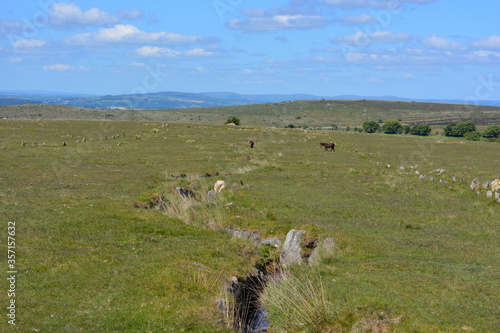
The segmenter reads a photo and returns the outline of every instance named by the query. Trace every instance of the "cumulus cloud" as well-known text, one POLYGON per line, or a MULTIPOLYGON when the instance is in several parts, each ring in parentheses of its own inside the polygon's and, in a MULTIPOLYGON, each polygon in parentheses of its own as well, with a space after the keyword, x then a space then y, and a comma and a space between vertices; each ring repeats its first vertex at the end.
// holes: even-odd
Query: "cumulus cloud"
POLYGON ((376 23, 378 22, 376 18, 372 15, 368 14, 362 14, 358 15, 344 15, 342 19, 338 21, 342 23, 348 25, 370 24, 376 23))
POLYGON ((16 35, 20 34, 24 31, 29 31, 29 25, 26 24, 19 21, 5 20, 0 20, 0 36, 6 36, 12 34, 16 35))
POLYGON ((455 51, 464 50, 466 47, 461 43, 457 41, 450 40, 438 37, 434 34, 430 36, 426 36, 423 41, 423 45, 431 49, 442 50, 455 51))
POLYGON ((176 34, 178 33, 159 32, 151 33, 143 31, 132 25, 126 25, 121 24, 106 28, 101 28, 97 33, 82 33, 67 37, 63 40, 66 44, 77 45, 96 45, 121 43, 128 44, 141 44, 148 43, 153 44, 176 45, 185 45, 197 43, 205 43, 211 41, 209 39, 198 36, 176 34))
POLYGON ((136 7, 131 10, 122 9, 117 12, 118 16, 123 19, 128 20, 135 20, 141 17, 143 13, 144 12, 140 9, 136 7))
POLYGON ((57 64, 48 65, 44 66, 43 69, 45 71, 65 72, 70 71, 89 71, 89 69, 83 66, 75 67, 65 64, 55 63, 57 64))
POLYGON ((153 57, 170 58, 174 58, 182 56, 191 57, 210 57, 214 55, 213 53, 200 48, 191 49, 183 52, 161 47, 153 46, 145 46, 138 49, 137 52, 138 55, 144 57, 153 57))
POLYGON ((75 26, 102 26, 110 24, 119 23, 120 19, 116 15, 105 12, 97 8, 92 8, 86 11, 83 11, 73 3, 54 3, 50 8, 50 23, 55 26, 62 28, 67 28, 75 26))
POLYGON ((494 35, 486 39, 482 39, 471 41, 471 46, 475 48, 482 49, 491 50, 500 49, 500 36, 494 35))
POLYGON ((413 39, 412 35, 407 33, 395 33, 387 31, 379 31, 367 34, 359 31, 354 34, 339 36, 334 40, 338 43, 359 46, 367 46, 374 43, 376 44, 381 43, 392 43, 411 42, 413 39))
POLYGON ((322 27, 326 25, 327 21, 325 17, 318 15, 304 15, 300 14, 292 15, 273 15, 269 17, 251 17, 244 19, 234 19, 227 22, 227 27, 231 29, 240 29, 249 32, 258 32, 266 31, 287 30, 312 29, 322 27))
POLYGON ((324 0, 324 4, 326 5, 338 7, 346 9, 371 8, 389 10, 397 10, 401 8, 402 4, 407 3, 425 4, 430 3, 437 1, 438 0, 402 0, 398 1, 390 0, 324 0))
POLYGON ((15 41, 12 43, 12 47, 16 49, 26 49, 40 47, 44 46, 47 42, 43 40, 31 39, 22 39, 15 41))

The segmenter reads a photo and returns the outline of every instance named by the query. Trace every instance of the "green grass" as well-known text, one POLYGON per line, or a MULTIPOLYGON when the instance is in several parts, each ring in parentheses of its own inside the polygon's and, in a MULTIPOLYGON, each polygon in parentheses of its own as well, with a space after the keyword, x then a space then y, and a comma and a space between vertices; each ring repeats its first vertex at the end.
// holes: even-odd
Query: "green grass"
MULTIPOLYGON (((470 327, 477 332, 495 332, 499 326, 499 204, 471 192, 468 186, 473 177, 490 181, 500 177, 500 165, 495 162, 500 146, 490 142, 469 142, 460 139, 277 129, 245 126, 236 127, 170 123, 167 129, 160 123, 52 120, 1 120, 0 131, 0 213, 5 235, 7 221, 16 220, 17 262, 17 325, 15 329, 2 320, 0 331, 82 332, 228 332, 214 304, 229 277, 252 272, 261 252, 252 243, 232 237, 214 227, 259 231, 262 237, 284 238, 291 228, 307 230, 307 237, 333 237, 337 244, 334 258, 324 262, 316 273, 327 301, 335 305, 336 321, 333 326, 348 332, 387 319, 387 328, 402 332, 461 332, 470 327), (160 210, 135 208, 135 203, 148 200, 154 192, 169 198, 176 186, 192 186, 201 196, 220 178, 229 185, 214 202, 201 201, 179 214, 166 214, 160 210), (449 185, 419 179, 411 165, 423 173, 442 167, 447 172, 441 176, 449 185), (337 143, 336 152, 325 152, 318 142, 331 139, 337 143), (197 176, 217 171, 221 174, 210 179, 197 176), (468 184, 451 181, 452 176, 467 178, 468 184), (172 178, 182 173, 193 175, 188 178, 172 178), (256 141, 255 149, 248 148, 248 140, 256 141), (403 316, 397 325, 390 320, 403 316)), ((0 304, 8 304, 6 292, 1 292, 0 304)), ((6 240, 0 244, 0 250, 6 254, 6 240)))

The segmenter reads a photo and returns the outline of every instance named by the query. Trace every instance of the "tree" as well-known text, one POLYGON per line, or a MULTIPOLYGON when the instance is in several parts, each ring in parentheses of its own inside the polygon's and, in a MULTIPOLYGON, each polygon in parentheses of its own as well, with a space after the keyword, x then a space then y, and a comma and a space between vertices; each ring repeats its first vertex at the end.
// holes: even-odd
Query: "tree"
POLYGON ((428 136, 432 129, 431 128, 428 124, 421 124, 414 126, 411 130, 411 135, 428 136))
POLYGON ((496 125, 491 125, 484 131, 483 136, 486 138, 499 138, 500 136, 500 126, 496 125))
POLYGON ((463 136, 467 133, 476 131, 476 128, 474 122, 470 121, 467 121, 458 123, 455 128, 456 136, 462 137, 463 136))
POLYGON ((387 134, 401 134, 403 129, 403 128, 400 122, 396 120, 391 120, 387 122, 386 122, 382 128, 383 132, 387 134))
POLYGON ((229 117, 225 123, 226 124, 234 123, 236 125, 240 125, 240 119, 234 116, 230 117, 229 117))
POLYGON ((479 141, 480 139, 480 133, 476 131, 473 131, 465 133, 464 137, 466 140, 473 141, 479 141))
POLYGON ((452 123, 450 124, 445 127, 444 130, 446 136, 462 137, 467 133, 476 131, 476 128, 474 122, 470 121, 464 121, 466 122, 452 123))
POLYGON ((373 121, 366 121, 365 123, 364 121, 363 128, 364 132, 369 133, 374 133, 379 131, 380 130, 380 126, 377 122, 373 121))
POLYGON ((452 123, 448 125, 447 125, 444 129, 445 136, 456 136, 455 133, 456 133, 455 128, 457 124, 456 123, 452 123))

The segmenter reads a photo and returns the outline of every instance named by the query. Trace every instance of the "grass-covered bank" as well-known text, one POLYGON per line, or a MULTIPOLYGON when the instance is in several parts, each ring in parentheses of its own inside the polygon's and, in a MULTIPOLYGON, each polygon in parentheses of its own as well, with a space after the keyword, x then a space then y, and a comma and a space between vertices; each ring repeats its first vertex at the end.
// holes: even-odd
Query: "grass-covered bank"
MULTIPOLYGON (((0 124, 1 155, 0 208, 5 221, 15 220, 17 224, 18 261, 18 324, 15 329, 2 322, 2 330, 32 331, 147 332, 179 331, 208 332, 227 331, 215 306, 222 285, 232 274, 241 275, 252 270, 258 252, 250 243, 229 237, 226 233, 199 227, 213 220, 222 226, 261 232, 261 237, 276 236, 283 240, 290 228, 308 230, 307 236, 333 236, 337 244, 335 259, 320 267, 319 273, 324 291, 335 304, 340 324, 346 331, 364 318, 384 311, 391 318, 402 316, 400 322, 389 326, 403 332, 460 332, 470 328, 479 332, 494 332, 498 326, 499 252, 499 204, 471 192, 468 185, 475 176, 482 181, 500 178, 500 167, 492 157, 499 156, 500 146, 495 143, 429 138, 241 127, 171 124, 166 128, 159 123, 67 121, 23 121, 3 120, 0 124), (172 188, 193 184, 204 191, 219 178, 229 183, 215 211, 200 209, 184 216, 170 217, 159 211, 136 208, 136 203, 156 192, 167 195, 172 188), (423 173, 439 168, 447 169, 443 178, 448 184, 419 179, 409 167, 417 165, 423 173), (172 177, 181 173, 195 175, 220 172, 218 177, 185 179, 172 177), (325 152, 318 144, 330 138, 337 143, 336 152, 325 152), (469 180, 467 184, 451 181, 452 175, 469 180), (249 139, 257 142, 253 150, 248 147, 249 139)), ((7 297, 3 292, 0 301, 6 305, 7 297)))

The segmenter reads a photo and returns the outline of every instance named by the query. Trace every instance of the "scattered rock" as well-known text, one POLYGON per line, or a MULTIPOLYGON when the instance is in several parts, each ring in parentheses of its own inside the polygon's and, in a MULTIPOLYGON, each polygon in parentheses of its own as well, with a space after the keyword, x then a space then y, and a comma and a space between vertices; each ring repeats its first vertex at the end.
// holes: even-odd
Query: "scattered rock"
POLYGON ((428 177, 424 174, 420 174, 419 179, 425 179, 428 177))
POLYGON ((474 178, 470 186, 471 190, 475 190, 478 186, 479 188, 480 183, 479 179, 477 177, 475 178, 474 178))
POLYGON ((217 194, 214 190, 210 190, 207 195, 207 199, 210 201, 214 199, 217 195, 217 194))
POLYGON ((302 257, 301 253, 300 240, 303 234, 307 232, 304 230, 297 230, 293 229, 288 232, 284 245, 281 250, 280 257, 280 261, 283 267, 286 267, 295 264, 302 264, 302 257))
POLYGON ((491 184, 491 188, 493 192, 495 192, 499 190, 500 188, 500 181, 499 179, 495 179, 491 184))
POLYGON ((403 166, 400 166, 399 169, 400 171, 404 171, 407 169, 403 166))
POLYGON ((281 241, 277 238, 268 238, 261 241, 263 242, 260 242, 264 245, 270 245, 277 248, 281 246, 281 241))
POLYGON ((493 196, 493 192, 490 190, 488 190, 486 194, 487 198, 492 198, 493 196))
POLYGON ((462 178, 461 181, 462 183, 466 183, 467 182, 465 178, 462 178))
POLYGON ((224 229, 234 237, 243 239, 247 239, 255 243, 259 244, 261 243, 260 234, 256 232, 251 232, 244 230, 237 230, 227 227, 224 229))
POLYGON ((488 189, 490 185, 489 183, 490 182, 486 180, 483 184, 482 186, 484 189, 488 189))
POLYGON ((335 248, 335 244, 333 238, 329 237, 324 240, 322 244, 316 247, 313 251, 308 260, 308 265, 313 265, 317 263, 318 263, 319 256, 319 252, 324 250, 324 254, 331 254, 334 252, 335 248))
POLYGON ((495 192, 495 198, 499 203, 500 201, 500 192, 495 192))
POLYGON ((214 190, 216 194, 219 194, 225 187, 225 182, 224 180, 220 180, 216 182, 214 186, 214 190))
POLYGON ((189 190, 184 187, 176 187, 176 191, 180 194, 182 198, 186 198, 191 197, 195 198, 195 194, 190 190, 189 190))
POLYGON ((429 180, 432 182, 434 182, 434 177, 432 176, 430 176, 429 180))
POLYGON ((455 181, 457 181, 457 178, 454 176, 452 176, 452 180, 455 181))
POLYGON ((416 175, 420 175, 420 171, 418 170, 416 170, 415 173, 416 175))

